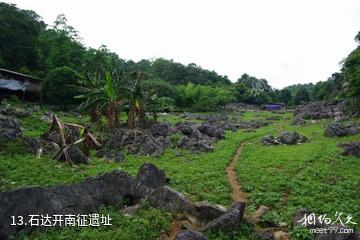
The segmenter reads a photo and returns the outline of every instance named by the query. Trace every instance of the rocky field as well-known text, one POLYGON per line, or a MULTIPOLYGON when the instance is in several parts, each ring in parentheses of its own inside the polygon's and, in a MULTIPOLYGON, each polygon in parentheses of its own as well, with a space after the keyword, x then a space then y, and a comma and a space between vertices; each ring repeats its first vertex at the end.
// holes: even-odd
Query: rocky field
POLYGON ((51 108, 40 109, 37 105, 7 102, 0 106, 0 240, 13 236, 20 239, 236 239, 356 239, 356 233, 345 233, 336 235, 312 234, 297 221, 305 214, 325 215, 334 220, 335 214, 341 212, 345 224, 347 215, 353 218, 345 225, 356 232, 360 219, 360 160, 360 130, 359 119, 350 114, 343 114, 340 106, 331 106, 321 103, 297 109, 293 112, 235 111, 211 114, 165 114, 159 117, 159 122, 150 124, 147 129, 127 129, 123 127, 108 132, 100 125, 89 125, 88 117, 76 112, 64 112, 51 108), (92 213, 107 214, 112 218, 112 226, 90 227, 38 228, 30 226, 8 226, 12 215, 38 214, 88 214, 92 213))

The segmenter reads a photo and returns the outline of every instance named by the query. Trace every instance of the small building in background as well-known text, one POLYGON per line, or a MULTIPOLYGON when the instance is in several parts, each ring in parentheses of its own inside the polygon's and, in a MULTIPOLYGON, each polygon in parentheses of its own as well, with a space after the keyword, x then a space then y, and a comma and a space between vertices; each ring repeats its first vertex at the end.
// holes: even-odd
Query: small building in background
POLYGON ((284 110, 285 108, 285 104, 281 103, 267 103, 262 106, 262 107, 264 110, 271 111, 275 111, 284 110))
POLYGON ((41 92, 41 84, 42 80, 38 78, 24 74, 5 69, 0 68, 0 100, 4 97, 8 97, 12 95, 17 95, 20 99, 25 100, 38 101, 41 103, 42 99, 41 92))

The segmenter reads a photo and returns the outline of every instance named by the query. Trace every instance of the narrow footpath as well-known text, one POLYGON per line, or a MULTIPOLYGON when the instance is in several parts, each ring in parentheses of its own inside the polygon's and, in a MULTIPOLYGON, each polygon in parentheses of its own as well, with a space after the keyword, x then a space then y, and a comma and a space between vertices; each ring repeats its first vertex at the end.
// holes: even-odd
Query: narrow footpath
POLYGON ((247 197, 246 193, 241 190, 241 187, 238 181, 236 171, 236 166, 242 150, 244 144, 240 144, 237 149, 229 165, 226 169, 227 177, 229 182, 232 189, 231 196, 233 202, 239 202, 239 201, 243 202, 247 202, 247 197))

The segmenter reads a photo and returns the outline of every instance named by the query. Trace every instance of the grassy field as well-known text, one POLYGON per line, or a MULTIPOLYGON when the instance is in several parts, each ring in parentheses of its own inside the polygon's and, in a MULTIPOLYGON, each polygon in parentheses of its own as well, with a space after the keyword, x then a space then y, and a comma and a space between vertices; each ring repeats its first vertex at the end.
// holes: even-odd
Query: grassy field
MULTIPOLYGON (((231 190, 225 174, 225 169, 236 149, 241 143, 245 144, 237 165, 238 179, 243 189, 249 195, 248 215, 260 205, 270 206, 271 210, 264 217, 264 221, 274 223, 285 222, 289 223, 289 232, 293 232, 293 239, 308 239, 308 234, 299 233, 300 230, 293 230, 290 224, 293 215, 298 208, 307 207, 314 211, 332 216, 338 211, 353 215, 353 221, 360 222, 360 175, 360 160, 353 157, 344 157, 340 155, 341 151, 336 145, 341 142, 360 140, 360 135, 341 138, 327 138, 323 136, 324 128, 329 121, 322 121, 300 127, 291 126, 291 113, 280 114, 282 118, 271 125, 258 129, 254 132, 240 131, 226 133, 226 138, 217 143, 213 152, 198 154, 179 149, 169 149, 161 157, 134 156, 128 154, 125 161, 118 163, 93 157, 90 164, 73 168, 66 163, 59 163, 46 156, 36 159, 33 155, 23 153, 20 146, 12 142, 0 148, 0 189, 6 190, 35 185, 46 186, 64 183, 72 183, 116 169, 120 169, 134 175, 143 162, 152 162, 165 171, 171 180, 170 186, 194 201, 207 201, 227 206, 231 204, 230 194, 231 190), (285 130, 296 131, 308 137, 309 141, 300 145, 288 146, 261 146, 260 141, 265 134, 277 134, 285 130)), ((142 202, 140 211, 134 217, 127 217, 121 214, 119 209, 107 208, 101 210, 113 217, 113 226, 97 228, 71 228, 34 233, 22 239, 156 239, 160 233, 169 229, 172 216, 165 212, 150 207, 146 202, 142 202)), ((40 113, 21 119, 25 135, 38 136, 47 130, 47 124, 39 121, 40 113)), ((252 227, 245 225, 237 233, 227 234, 208 235, 208 239, 254 239, 251 235, 252 227)), ((241 117, 246 120, 267 118, 278 114, 264 112, 247 112, 241 117)), ((88 119, 58 114, 66 122, 85 123, 88 119)), ((175 122, 182 119, 173 115, 161 116, 161 120, 175 122)))

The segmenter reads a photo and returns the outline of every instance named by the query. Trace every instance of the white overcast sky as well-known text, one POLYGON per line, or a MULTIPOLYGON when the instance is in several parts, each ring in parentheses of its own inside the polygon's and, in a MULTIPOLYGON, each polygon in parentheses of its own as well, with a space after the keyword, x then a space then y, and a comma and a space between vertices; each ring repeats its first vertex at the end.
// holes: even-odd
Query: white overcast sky
POLYGON ((297 83, 306 83, 326 80, 334 72, 339 71, 339 62, 356 47, 354 37, 360 29, 360 0, 197 0, 103 0, 99 1, 71 0, 45 1, 47 0, 13 0, 4 2, 17 4, 19 8, 35 10, 47 24, 52 24, 58 14, 65 14, 70 24, 78 30, 86 45, 96 48, 103 44, 123 58, 135 60, 148 59, 162 57, 186 64, 194 62, 204 68, 214 70, 222 75, 226 75, 234 82, 245 72, 256 77, 267 79, 272 86, 279 88, 297 83))

